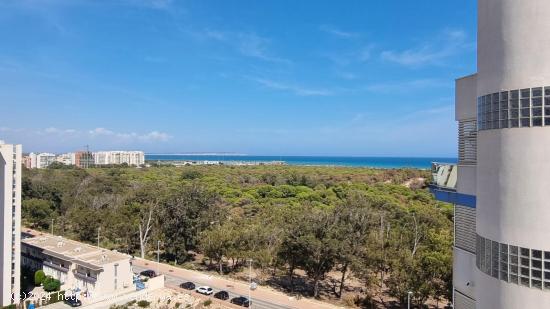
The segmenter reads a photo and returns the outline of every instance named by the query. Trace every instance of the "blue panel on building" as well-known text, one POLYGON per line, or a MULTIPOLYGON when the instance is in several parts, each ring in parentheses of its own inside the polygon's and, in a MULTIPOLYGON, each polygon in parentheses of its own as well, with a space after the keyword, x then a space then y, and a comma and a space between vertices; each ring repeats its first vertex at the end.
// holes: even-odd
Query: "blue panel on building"
POLYGON ((474 208, 476 208, 476 196, 465 194, 454 192, 456 191, 446 190, 436 186, 430 186, 430 190, 434 195, 437 200, 453 204, 474 208))

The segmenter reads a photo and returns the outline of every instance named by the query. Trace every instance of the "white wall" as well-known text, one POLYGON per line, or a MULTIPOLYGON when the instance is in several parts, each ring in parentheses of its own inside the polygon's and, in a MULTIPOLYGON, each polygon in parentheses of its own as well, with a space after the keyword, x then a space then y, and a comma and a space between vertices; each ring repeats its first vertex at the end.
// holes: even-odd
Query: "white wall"
POLYGON ((454 248, 453 255, 453 285, 455 289, 468 296, 475 299, 475 292, 474 290, 476 285, 474 276, 475 262, 475 255, 469 252, 463 250, 459 248, 454 248))

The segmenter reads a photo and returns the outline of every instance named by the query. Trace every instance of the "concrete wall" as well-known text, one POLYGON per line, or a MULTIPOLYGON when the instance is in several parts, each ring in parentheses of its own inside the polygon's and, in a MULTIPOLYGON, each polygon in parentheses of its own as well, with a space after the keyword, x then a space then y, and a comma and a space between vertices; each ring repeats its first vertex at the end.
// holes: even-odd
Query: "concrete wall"
POLYGON ((477 116, 477 88, 476 84, 477 80, 477 75, 473 74, 456 80, 455 83, 455 118, 458 122, 460 120, 475 119, 477 116))
POLYGON ((454 248, 453 255, 453 285, 455 289, 459 291, 463 294, 471 298, 475 298, 475 279, 474 275, 475 263, 475 255, 469 252, 462 250, 459 248, 454 248))
POLYGON ((550 85, 550 61, 548 61, 548 51, 550 47, 550 37, 548 33, 550 29, 550 19, 548 15, 550 8, 550 0, 478 0, 478 67, 477 90, 478 96, 492 93, 497 91, 550 85))

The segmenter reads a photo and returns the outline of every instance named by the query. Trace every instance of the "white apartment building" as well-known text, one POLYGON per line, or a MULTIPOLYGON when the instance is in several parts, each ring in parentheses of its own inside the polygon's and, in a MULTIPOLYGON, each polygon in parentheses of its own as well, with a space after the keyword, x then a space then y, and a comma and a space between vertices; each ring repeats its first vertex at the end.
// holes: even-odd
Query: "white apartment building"
POLYGON ((550 86, 550 20, 546 13, 550 11, 550 0, 478 0, 478 73, 456 80, 456 119, 459 125, 459 165, 436 165, 432 190, 437 198, 455 204, 454 279, 454 308, 508 309, 517 308, 550 308, 550 225, 548 221, 550 214, 547 191, 550 186, 550 127, 550 86), (453 183, 453 169, 456 179, 453 183))
POLYGON ((0 267, 0 306, 5 306, 19 303, 20 283, 20 238, 21 234, 20 230, 21 222, 21 174, 22 170, 21 165, 22 146, 6 144, 0 140, 0 218, 1 222, 0 233, 0 239, 2 243, 0 247, 0 256, 2 257, 0 267))
POLYGON ((76 163, 76 154, 74 153, 64 153, 66 154, 61 154, 57 156, 56 155, 55 162, 61 163, 65 165, 75 165, 76 163))
POLYGON ((21 242, 22 265, 34 270, 43 269, 45 274, 59 280, 62 284, 62 289, 67 290, 71 293, 76 293, 86 297, 102 297, 125 291, 135 290, 133 283, 133 275, 131 267, 131 256, 108 250, 49 234, 35 233, 26 233, 21 242))
POLYGON ((94 154, 95 165, 115 165, 126 164, 135 166, 139 166, 145 164, 145 159, 144 152, 140 151, 102 151, 96 152, 94 154))
POLYGON ((52 163, 56 161, 56 155, 52 153, 37 153, 39 154, 34 153, 30 153, 29 155, 31 162, 31 168, 45 168, 49 166, 52 163))

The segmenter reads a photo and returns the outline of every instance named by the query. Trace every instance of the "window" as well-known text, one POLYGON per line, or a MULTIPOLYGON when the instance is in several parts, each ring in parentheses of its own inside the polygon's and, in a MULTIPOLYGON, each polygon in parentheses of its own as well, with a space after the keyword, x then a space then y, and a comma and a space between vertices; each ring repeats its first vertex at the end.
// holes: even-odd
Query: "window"
POLYGON ((508 281, 508 245, 504 244, 500 244, 500 279, 506 281, 508 281))

